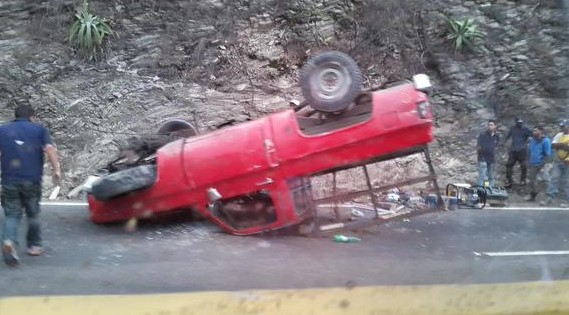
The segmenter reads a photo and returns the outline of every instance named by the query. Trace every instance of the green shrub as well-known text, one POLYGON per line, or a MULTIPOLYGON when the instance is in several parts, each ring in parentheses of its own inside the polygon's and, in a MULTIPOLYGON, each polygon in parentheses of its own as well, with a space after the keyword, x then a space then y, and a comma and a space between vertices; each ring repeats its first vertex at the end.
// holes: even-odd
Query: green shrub
POLYGON ((87 1, 84 1, 82 7, 75 15, 75 21, 70 28, 69 41, 72 46, 77 49, 77 52, 83 57, 89 60, 96 59, 98 55, 102 50, 103 41, 107 35, 112 35, 112 29, 105 19, 104 19, 92 14, 89 10, 89 6, 87 1))
POLYGON ((478 40, 484 38, 485 34, 481 31, 477 29, 477 25, 475 25, 472 19, 466 19, 462 21, 453 19, 447 19, 448 24, 449 28, 449 32, 446 38, 454 43, 454 46, 457 51, 463 50, 465 47, 474 48, 478 40))

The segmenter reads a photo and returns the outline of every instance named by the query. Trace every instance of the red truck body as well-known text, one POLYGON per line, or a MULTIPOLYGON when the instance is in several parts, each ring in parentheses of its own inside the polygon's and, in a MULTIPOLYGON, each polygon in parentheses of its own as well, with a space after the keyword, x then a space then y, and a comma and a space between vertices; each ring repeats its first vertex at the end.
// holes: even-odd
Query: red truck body
POLYGON ((134 218, 142 218, 183 209, 192 209, 230 233, 238 235, 252 234, 300 223, 311 215, 313 206, 305 194, 297 195, 296 191, 303 190, 310 195, 310 176, 331 170, 359 164, 414 147, 425 146, 433 140, 432 114, 426 94, 417 90, 412 83, 405 83, 387 89, 370 92, 369 113, 337 128, 310 132, 302 131, 297 113, 291 110, 275 113, 257 120, 215 131, 207 134, 175 141, 160 148, 157 153, 157 179, 153 186, 102 202, 89 194, 88 198, 91 220, 97 223, 124 221, 134 218), (261 193, 270 197, 273 212, 267 220, 245 226, 236 225, 226 217, 213 210, 209 189, 215 189, 220 195, 221 201, 261 193), (420 104, 426 112, 418 110, 420 104))

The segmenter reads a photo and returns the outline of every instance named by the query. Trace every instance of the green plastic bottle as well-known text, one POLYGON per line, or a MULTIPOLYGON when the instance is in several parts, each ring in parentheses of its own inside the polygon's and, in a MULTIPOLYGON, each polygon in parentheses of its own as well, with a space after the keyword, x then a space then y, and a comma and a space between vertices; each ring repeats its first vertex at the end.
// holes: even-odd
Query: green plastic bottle
POLYGON ((361 239, 357 237, 352 236, 348 236, 340 234, 338 234, 334 236, 334 241, 338 243, 353 243, 361 241, 361 239))

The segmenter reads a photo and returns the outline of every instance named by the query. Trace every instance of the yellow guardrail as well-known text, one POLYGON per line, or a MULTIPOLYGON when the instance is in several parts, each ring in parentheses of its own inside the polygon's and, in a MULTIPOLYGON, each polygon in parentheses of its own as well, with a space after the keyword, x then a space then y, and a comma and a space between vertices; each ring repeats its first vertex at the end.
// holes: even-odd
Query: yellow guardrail
POLYGON ((242 291, 230 292, 208 292, 169 294, 137 295, 73 296, 10 297, 0 299, 0 315, 103 315, 183 315, 218 314, 222 315, 261 314, 295 314, 324 314, 328 315, 343 314, 365 315, 402 314, 434 314, 438 315, 453 314, 569 314, 569 281, 504 284, 474 285, 404 286, 386 286, 320 289, 242 291))

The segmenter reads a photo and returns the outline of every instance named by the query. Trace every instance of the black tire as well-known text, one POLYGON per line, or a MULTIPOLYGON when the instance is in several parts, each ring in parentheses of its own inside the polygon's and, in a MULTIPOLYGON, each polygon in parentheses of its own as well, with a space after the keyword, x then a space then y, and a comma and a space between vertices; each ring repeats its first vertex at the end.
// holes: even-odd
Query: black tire
POLYGON ((152 186, 156 180, 156 165, 143 165, 124 170, 104 176, 93 184, 92 189, 92 193, 95 198, 102 201, 110 199, 131 192, 152 186))
POLYGON ((167 121, 160 126, 156 134, 163 135, 175 135, 183 137, 189 137, 194 136, 198 134, 198 132, 194 126, 190 123, 186 121, 179 119, 173 119, 167 121))
POLYGON ((340 112, 349 108, 362 89, 362 77, 361 72, 356 62, 349 56, 336 50, 319 54, 309 59, 301 71, 300 80, 303 96, 312 108, 321 112, 332 113, 340 112), (335 80, 333 87, 330 83, 330 80, 335 80))

